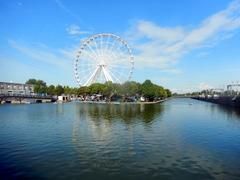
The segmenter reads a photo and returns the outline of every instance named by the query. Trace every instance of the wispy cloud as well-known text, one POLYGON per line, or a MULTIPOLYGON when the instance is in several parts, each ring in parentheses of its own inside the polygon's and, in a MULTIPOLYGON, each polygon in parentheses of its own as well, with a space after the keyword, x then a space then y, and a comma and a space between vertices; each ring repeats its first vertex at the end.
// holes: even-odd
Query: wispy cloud
POLYGON ((181 88, 172 88, 170 89, 174 92, 181 93, 179 94, 184 93, 199 92, 201 92, 202 90, 206 90, 214 88, 215 87, 205 82, 201 82, 199 83, 194 84, 188 83, 190 84, 186 83, 188 84, 181 84, 181 88))
POLYGON ((221 41, 227 38, 231 38, 234 34, 235 31, 240 29, 240 0, 236 0, 229 4, 229 6, 224 10, 212 15, 201 22, 199 25, 192 29, 185 27, 177 26, 179 27, 163 27, 158 25, 153 22, 142 20, 135 22, 132 27, 130 27, 126 34, 128 38, 132 40, 135 48, 136 48, 136 65, 139 65, 139 67, 153 67, 161 69, 173 69, 173 72, 179 70, 175 70, 175 64, 186 54, 196 49, 206 47, 212 47, 221 41))
POLYGON ((81 30, 82 29, 78 26, 74 24, 70 25, 70 26, 66 28, 66 30, 68 33, 68 34, 72 35, 76 35, 89 34, 90 32, 89 31, 85 31, 81 30))
POLYGON ((68 63, 69 65, 69 63, 71 59, 67 56, 60 50, 53 50, 45 45, 41 44, 31 44, 21 43, 13 40, 9 40, 8 42, 11 47, 15 49, 19 52, 27 57, 31 58, 31 59, 39 61, 39 62, 48 64, 60 67, 61 68, 65 68, 68 63))
MULTIPOLYGON (((25 61, 21 57, 14 59, 5 58, 13 62, 8 62, 8 64, 13 63, 13 66, 17 68, 21 77, 19 78, 20 82, 27 79, 32 77, 44 79, 49 83, 57 84, 59 83, 74 86, 78 84, 73 83, 74 76, 73 71, 73 64, 75 51, 76 47, 58 49, 52 48, 44 44, 38 43, 29 43, 21 41, 9 40, 8 42, 11 47, 24 56, 25 61), (39 63, 39 67, 35 65, 33 67, 28 65, 33 63, 38 65, 39 63)), ((13 75, 15 73, 14 68, 10 68, 8 74, 10 71, 13 75)), ((0 57, 0 63, 1 61, 1 55, 0 57)), ((10 74, 9 77, 13 77, 10 74)))
POLYGON ((81 21, 79 17, 74 13, 65 5, 64 4, 61 0, 55 0, 55 2, 58 6, 59 7, 65 12, 72 17, 79 21, 81 21))
POLYGON ((213 88, 214 87, 208 84, 209 83, 202 82, 201 83, 200 82, 198 86, 197 84, 197 89, 201 91, 201 90, 205 90, 213 88))

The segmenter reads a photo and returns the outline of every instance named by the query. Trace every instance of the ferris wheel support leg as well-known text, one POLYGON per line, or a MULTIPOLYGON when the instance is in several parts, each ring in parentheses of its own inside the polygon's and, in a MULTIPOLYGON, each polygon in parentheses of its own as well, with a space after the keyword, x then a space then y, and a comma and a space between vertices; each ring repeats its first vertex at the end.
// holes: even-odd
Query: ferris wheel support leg
POLYGON ((96 78, 96 77, 99 73, 100 67, 97 67, 93 73, 90 77, 86 82, 84 85, 85 86, 87 86, 93 83, 96 78))
POLYGON ((105 67, 102 67, 103 73, 106 80, 106 81, 110 81, 113 82, 113 80, 111 76, 108 72, 105 67))
POLYGON ((95 74, 90 83, 91 84, 96 82, 98 76, 99 78, 100 75, 102 70, 101 67, 99 67, 97 72, 95 74))

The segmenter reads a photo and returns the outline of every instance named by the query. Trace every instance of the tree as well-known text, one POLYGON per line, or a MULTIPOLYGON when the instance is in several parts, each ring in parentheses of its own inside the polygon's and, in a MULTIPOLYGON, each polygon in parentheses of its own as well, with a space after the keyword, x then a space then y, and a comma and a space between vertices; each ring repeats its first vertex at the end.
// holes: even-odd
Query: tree
POLYGON ((70 86, 65 86, 63 87, 64 91, 64 94, 72 94, 72 88, 68 87, 70 86))
POLYGON ((59 96, 64 93, 64 89, 61 85, 57 85, 55 89, 55 94, 59 96))
POLYGON ((27 80, 25 84, 28 84, 35 85, 37 81, 36 79, 29 79, 28 82, 27 80))
POLYGON ((90 93, 93 94, 103 94, 103 93, 105 89, 105 84, 97 83, 93 83, 95 84, 91 84, 89 87, 90 93))
POLYGON ((81 86, 83 87, 78 88, 77 93, 79 95, 86 95, 90 93, 90 91, 89 87, 85 86, 81 86))
POLYGON ((166 93, 167 93, 167 97, 171 97, 172 96, 172 92, 168 89, 165 89, 166 93))
POLYGON ((152 100, 157 99, 161 98, 160 99, 164 98, 172 96, 171 95, 171 91, 167 89, 165 89, 161 86, 154 84, 149 80, 146 80, 141 86, 141 94, 150 101, 154 101, 152 100))
POLYGON ((127 81, 129 82, 125 82, 121 87, 121 93, 125 95, 128 95, 133 96, 140 93, 140 84, 134 81, 127 81))
POLYGON ((156 85, 155 86, 155 98, 166 98, 167 97, 167 93, 163 87, 156 85))
POLYGON ((71 94, 79 95, 78 94, 78 92, 79 88, 72 88, 71 94))
POLYGON ((173 95, 169 89, 165 89, 161 86, 157 85, 153 83, 149 80, 146 80, 141 84, 137 82, 133 81, 129 81, 122 84, 117 83, 113 83, 110 81, 103 84, 101 83, 94 83, 87 87, 88 86, 77 88, 72 88, 68 86, 64 86, 59 85, 55 87, 54 85, 47 86, 45 82, 41 80, 31 79, 30 79, 25 83, 34 85, 34 92, 37 93, 42 94, 46 93, 50 95, 60 95, 64 93, 67 94, 85 95, 96 94, 101 94, 108 98, 109 99, 114 96, 125 98, 130 98, 127 96, 132 96, 141 95, 143 96, 150 101, 152 101, 155 99, 169 97, 173 95))
POLYGON ((105 96, 110 97, 114 94, 116 89, 115 90, 114 84, 110 81, 106 82, 105 82, 104 86, 105 84, 105 87, 103 93, 105 96))
POLYGON ((55 86, 53 85, 51 85, 47 87, 47 94, 50 95, 55 95, 55 86))
POLYGON ((144 97, 149 99, 151 101, 153 100, 156 94, 155 92, 156 88, 153 83, 149 80, 146 80, 142 83, 141 88, 141 92, 144 97))
POLYGON ((30 84, 34 85, 34 92, 38 94, 43 94, 47 93, 47 87, 46 82, 42 81, 43 80, 29 79, 30 80, 26 81, 26 84, 30 84))

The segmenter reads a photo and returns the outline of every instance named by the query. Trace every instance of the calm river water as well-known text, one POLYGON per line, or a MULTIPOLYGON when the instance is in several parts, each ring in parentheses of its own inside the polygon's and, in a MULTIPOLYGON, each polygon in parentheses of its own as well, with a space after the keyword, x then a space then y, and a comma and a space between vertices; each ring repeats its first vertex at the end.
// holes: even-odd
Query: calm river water
POLYGON ((73 103, 59 104, 4 105, 0 105, 0 179, 105 179, 185 179, 240 179, 240 112, 233 109, 213 104, 190 99, 179 99, 170 99, 162 104, 150 105, 114 105, 73 103))

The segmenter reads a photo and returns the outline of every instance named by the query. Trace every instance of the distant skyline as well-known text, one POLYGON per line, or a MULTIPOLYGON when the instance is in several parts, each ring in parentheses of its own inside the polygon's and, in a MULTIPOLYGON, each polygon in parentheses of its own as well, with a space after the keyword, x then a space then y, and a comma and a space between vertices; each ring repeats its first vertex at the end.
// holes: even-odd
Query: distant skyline
POLYGON ((70 0, 43 0, 39 1, 27 0, 14 0, 10 1, 2 0, 0 4, 0 81, 10 81, 23 83, 30 78, 42 79, 49 84, 59 84, 77 87, 73 73, 73 65, 75 53, 82 39, 97 33, 107 32, 116 34, 128 41, 129 45, 133 48, 135 60, 135 67, 132 80, 142 82, 148 79, 175 92, 183 92, 196 91, 213 87, 220 88, 229 83, 240 81, 240 0, 203 0, 199 1, 191 0, 178 1, 174 0, 165 1, 147 0, 123 0, 119 1, 103 0, 90 0, 86 1, 70 0))

